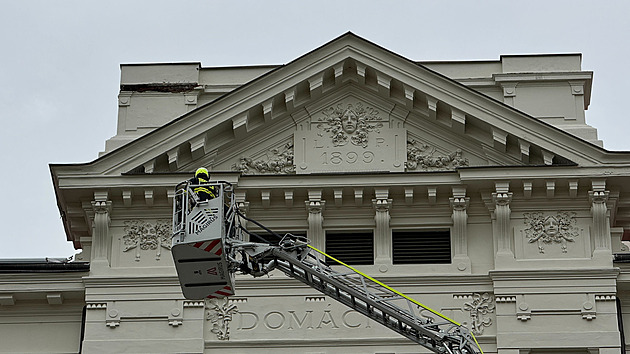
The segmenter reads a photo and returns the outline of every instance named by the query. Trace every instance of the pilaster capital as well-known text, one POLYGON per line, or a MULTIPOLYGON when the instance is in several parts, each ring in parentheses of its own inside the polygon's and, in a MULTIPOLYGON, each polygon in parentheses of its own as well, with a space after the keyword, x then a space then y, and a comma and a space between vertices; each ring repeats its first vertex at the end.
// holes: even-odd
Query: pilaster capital
POLYGON ((91 202, 93 210, 96 214, 107 214, 111 212, 112 202, 110 201, 93 201, 91 202))
POLYGON ((315 200, 311 200, 309 201, 305 201, 305 203, 307 210, 310 214, 321 214, 325 207, 325 201, 315 200))
POLYGON ((130 91, 121 91, 118 96, 118 103, 119 107, 125 107, 130 105, 130 101, 132 94, 132 92, 130 91))
POLYGON ((197 100, 200 95, 203 91, 203 87, 202 86, 198 86, 192 91, 188 92, 184 94, 185 98, 185 104, 188 105, 195 105, 197 104, 197 100))
POLYGON ((501 85, 503 92, 504 97, 515 97, 516 95, 516 87, 518 83, 516 82, 502 82, 501 85))
POLYGON ((504 193, 494 192, 496 193, 492 193, 492 197, 493 203, 494 203, 499 206, 503 206, 508 205, 511 203, 513 193, 511 192, 504 193))
POLYGON ((580 95, 584 95, 584 88, 585 82, 583 81, 569 81, 569 85, 571 86, 571 93, 575 96, 580 95))
POLYGON ((602 204, 607 202, 609 197, 610 192, 607 190, 603 190, 605 191, 589 191, 588 196, 589 194, 589 201, 594 204, 602 204))
POLYGON ((373 199, 372 202, 374 207, 377 212, 388 212, 391 207, 393 200, 389 198, 381 198, 379 199, 373 199))
POLYGON ((237 202, 237 206, 240 213, 244 214, 248 214, 247 213, 249 210, 250 203, 246 201, 240 201, 242 202, 237 202))
POLYGON ((449 197, 451 208, 455 211, 465 211, 468 207, 470 199, 469 197, 451 197, 450 199, 449 197))

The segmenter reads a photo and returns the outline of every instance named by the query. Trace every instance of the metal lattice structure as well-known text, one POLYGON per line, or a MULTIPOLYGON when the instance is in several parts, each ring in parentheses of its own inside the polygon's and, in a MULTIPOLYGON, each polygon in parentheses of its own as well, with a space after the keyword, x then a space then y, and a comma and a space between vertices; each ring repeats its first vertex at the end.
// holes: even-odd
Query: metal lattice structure
POLYGON ((173 255, 184 296, 193 299, 226 297, 234 294, 234 273, 238 271, 257 277, 277 269, 364 315, 436 353, 465 354, 476 354, 483 353, 475 338, 467 328, 396 290, 311 246, 306 238, 288 234, 281 237, 254 220, 248 218, 238 212, 232 194, 232 186, 226 183, 211 184, 219 191, 217 198, 207 201, 199 201, 192 191, 192 186, 186 183, 177 188, 174 205, 173 242, 173 255), (278 245, 262 242, 243 241, 250 236, 256 236, 240 223, 245 220, 251 222, 281 239, 278 245), (342 266, 345 271, 340 273, 328 265, 329 261, 342 266), (422 316, 427 311, 435 316, 422 316))

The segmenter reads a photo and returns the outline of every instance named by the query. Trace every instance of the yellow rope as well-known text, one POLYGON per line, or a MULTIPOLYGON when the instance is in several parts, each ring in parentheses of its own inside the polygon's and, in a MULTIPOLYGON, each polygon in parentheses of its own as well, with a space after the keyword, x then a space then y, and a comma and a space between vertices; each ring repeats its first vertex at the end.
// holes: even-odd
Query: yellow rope
MULTIPOLYGON (((307 246, 312 249, 326 257, 333 260, 360 275, 382 286, 400 296, 427 310, 445 320, 457 326, 461 327, 461 324, 428 307, 415 300, 400 292, 377 280, 349 265, 348 265, 341 261, 312 246, 311 244, 307 246)), ((482 354, 484 354, 475 337, 471 332, 471 335, 482 354)))

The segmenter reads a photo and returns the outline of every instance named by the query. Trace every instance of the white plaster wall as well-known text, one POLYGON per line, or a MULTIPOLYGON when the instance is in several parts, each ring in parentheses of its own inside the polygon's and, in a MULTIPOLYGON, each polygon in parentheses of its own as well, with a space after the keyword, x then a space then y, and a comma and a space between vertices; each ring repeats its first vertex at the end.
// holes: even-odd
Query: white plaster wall
POLYGON ((549 123, 560 125, 566 121, 576 121, 573 123, 584 123, 584 116, 583 107, 580 112, 576 112, 575 99, 571 92, 571 86, 567 83, 555 83, 551 85, 520 83, 516 89, 517 94, 514 100, 514 107, 530 114, 548 121, 546 118, 561 118, 565 121, 554 121, 549 123))
POLYGON ((202 68, 199 73, 199 83, 206 85, 218 86, 225 85, 241 85, 254 79, 276 68, 276 66, 270 66, 267 65, 263 66, 251 66, 229 67, 202 68))
POLYGON ((18 302, 13 306, 0 306, 0 353, 77 353, 79 349, 81 330, 81 320, 83 304, 78 302, 74 302, 57 305, 26 301, 18 302))
POLYGON ((546 54, 541 55, 501 55, 502 71, 504 73, 531 72, 556 72, 577 71, 581 71, 581 54, 546 54))

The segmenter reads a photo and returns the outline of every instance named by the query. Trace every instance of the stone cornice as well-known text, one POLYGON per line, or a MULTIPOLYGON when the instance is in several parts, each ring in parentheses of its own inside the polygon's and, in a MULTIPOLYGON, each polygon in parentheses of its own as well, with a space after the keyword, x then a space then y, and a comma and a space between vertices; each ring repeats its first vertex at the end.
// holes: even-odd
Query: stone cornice
POLYGON ((176 274, 171 275, 141 276, 128 275, 124 276, 119 275, 107 276, 92 276, 84 277, 83 280, 86 286, 95 287, 113 287, 117 288, 122 287, 134 287, 157 286, 180 286, 178 278, 176 274))
MULTIPOLYGON (((386 174, 335 174, 293 175, 241 176, 236 172, 214 172, 213 176, 220 180, 226 180, 236 185, 240 188, 296 188, 308 186, 310 188, 358 185, 383 186, 398 185, 416 185, 420 184, 435 185, 448 185, 461 183, 457 174, 453 171, 441 172, 396 173, 386 174)), ((167 188, 172 189, 180 182, 188 178, 189 174, 141 174, 139 175, 111 176, 67 176, 59 178, 59 190, 83 189, 93 190, 95 185, 102 189, 120 189, 140 187, 167 188)))
POLYGON ((574 279, 578 280, 603 279, 616 280, 620 273, 620 269, 616 267, 611 268, 583 268, 577 269, 573 268, 559 269, 525 270, 490 270, 489 275, 492 281, 514 281, 535 280, 533 281, 543 280, 548 281, 574 279))
POLYGON ((575 80, 592 80, 593 76, 593 71, 571 71, 569 72, 542 72, 520 73, 501 73, 493 74, 493 77, 496 82, 512 82, 516 81, 521 82, 544 81, 555 81, 562 80, 560 81, 575 80))
MULTIPOLYGON (((266 188, 299 188, 307 185, 312 188, 320 188, 356 185, 384 186, 433 185, 451 185, 471 181, 493 181, 506 178, 514 180, 527 179, 560 179, 593 178, 600 177, 604 178, 625 177, 630 174, 630 164, 586 167, 572 166, 481 166, 460 168, 456 171, 442 172, 415 172, 380 174, 327 174, 301 175, 297 179, 295 175, 241 176, 235 172, 216 172, 217 179, 226 180, 244 189, 265 187, 266 188)), ((84 175, 66 176, 58 178, 58 186, 60 190, 87 189, 91 190, 96 186, 108 189, 143 188, 148 187, 173 189, 175 185, 187 178, 189 174, 142 174, 138 175, 112 176, 96 176, 84 175)))
POLYGON ((458 172, 462 182, 465 182, 474 180, 479 181, 483 180, 494 181, 498 179, 512 179, 516 180, 523 179, 538 179, 536 178, 553 179, 591 178, 602 177, 600 178, 623 177, 630 175, 630 164, 623 165, 591 166, 590 167, 570 166, 486 166, 459 168, 458 172))
POLYGON ((65 275, 47 273, 35 275, 25 274, 3 274, 0 283, 0 292, 9 290, 13 292, 49 291, 51 290, 74 291, 81 291, 84 289, 84 285, 82 277, 86 275, 86 273, 74 273, 70 274, 64 273, 65 275))

